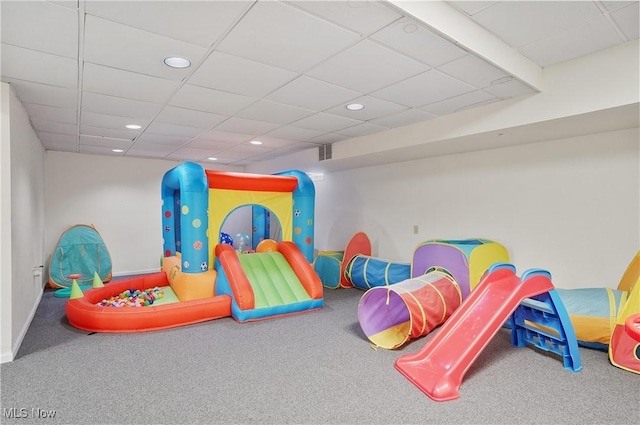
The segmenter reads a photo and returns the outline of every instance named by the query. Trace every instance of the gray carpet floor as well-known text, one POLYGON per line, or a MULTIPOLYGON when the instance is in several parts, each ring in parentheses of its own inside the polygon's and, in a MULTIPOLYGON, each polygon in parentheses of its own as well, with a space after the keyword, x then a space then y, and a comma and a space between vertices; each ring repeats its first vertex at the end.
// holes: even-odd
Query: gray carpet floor
POLYGON ((398 351, 374 350, 358 324, 357 308, 362 292, 354 289, 325 290, 325 307, 318 311, 260 322, 239 324, 228 318, 162 331, 128 334, 90 334, 68 325, 64 312, 65 300, 53 297, 53 291, 46 291, 15 361, 0 367, 2 424, 393 424, 640 424, 640 376, 611 366, 606 353, 580 348, 583 370, 575 374, 563 368, 560 357, 531 348, 515 348, 510 345, 508 330, 501 330, 467 372, 457 401, 433 402, 392 367, 397 357, 421 349, 428 337, 411 342, 398 351))

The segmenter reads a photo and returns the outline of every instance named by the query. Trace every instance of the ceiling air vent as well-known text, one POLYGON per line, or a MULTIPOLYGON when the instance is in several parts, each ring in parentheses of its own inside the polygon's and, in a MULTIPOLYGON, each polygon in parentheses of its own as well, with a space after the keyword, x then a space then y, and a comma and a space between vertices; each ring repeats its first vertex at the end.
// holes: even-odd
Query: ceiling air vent
POLYGON ((319 147, 319 161, 327 160, 332 158, 332 144, 326 144, 319 147))

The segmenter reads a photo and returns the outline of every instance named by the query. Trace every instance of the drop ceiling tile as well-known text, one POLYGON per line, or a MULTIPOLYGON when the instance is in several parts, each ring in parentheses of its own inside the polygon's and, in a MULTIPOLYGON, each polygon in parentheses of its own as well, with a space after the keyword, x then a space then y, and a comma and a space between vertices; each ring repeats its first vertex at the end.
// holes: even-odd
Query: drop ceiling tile
POLYGON ((80 146, 87 146, 102 147, 112 149, 121 149, 126 150, 134 143, 130 140, 118 139, 106 137, 98 137, 86 135, 81 135, 79 140, 80 146))
MULTIPOLYGON (((611 16, 622 31, 629 40, 634 40, 639 38, 640 18, 640 2, 622 2, 625 3, 632 3, 625 7, 617 10, 611 13, 611 16)), ((601 2, 605 4, 610 2, 601 2)), ((613 2, 617 4, 621 2, 613 2)))
POLYGON ((268 123, 263 121, 259 121, 242 118, 231 117, 214 128, 218 130, 237 133, 254 134, 263 134, 280 126, 279 124, 268 123))
POLYGON ((473 86, 481 88, 488 86, 492 82, 509 75, 507 73, 473 54, 469 54, 439 67, 438 66, 437 70, 473 86))
POLYGON ((370 92, 397 82, 409 77, 428 70, 428 66, 366 39, 327 60, 305 74, 343 87, 348 87, 364 93, 370 92))
POLYGON ((190 141, 190 138, 175 136, 170 136, 150 134, 146 132, 139 136, 135 140, 136 142, 147 143, 169 146, 175 147, 179 147, 185 144, 190 141))
POLYGON ((299 142, 307 141, 315 137, 320 136, 326 132, 322 131, 318 131, 287 125, 270 132, 267 135, 299 142))
POLYGON ((328 133, 318 137, 311 140, 314 142, 322 145, 325 144, 334 143, 339 141, 346 140, 350 137, 341 135, 334 133, 328 133))
POLYGON ((127 140, 132 141, 140 132, 140 130, 117 129, 96 127, 92 126, 82 125, 80 128, 80 135, 113 138, 127 140))
POLYGON ((254 97, 263 97, 299 75, 290 71, 220 52, 214 51, 193 74, 189 79, 189 83, 201 86, 254 97))
POLYGON ((286 4, 272 1, 258 2, 217 47, 221 51, 292 71, 301 72, 306 70, 358 40, 358 34, 312 16, 286 4))
POLYGON ((612 11, 617 10, 626 6, 633 4, 637 4, 637 0, 635 1, 602 1, 601 4, 603 7, 609 11, 612 11))
POLYGON ((255 163, 268 160, 274 159, 289 154, 289 152, 283 149, 277 149, 264 153, 253 156, 248 159, 241 160, 234 162, 234 165, 247 165, 250 163, 255 163))
POLYGON ((136 140, 128 151, 139 150, 143 150, 149 152, 162 152, 166 155, 176 150, 176 148, 171 146, 171 144, 158 143, 146 141, 136 140))
POLYGON ((464 109, 471 106, 478 106, 482 104, 489 103, 497 100, 496 97, 482 90, 478 90, 467 93, 422 107, 419 109, 433 115, 440 116, 456 112, 456 111, 464 109))
POLYGON ((222 131, 220 130, 214 129, 207 132, 200 136, 189 145, 193 147, 198 147, 193 143, 198 143, 199 140, 213 141, 215 142, 229 144, 231 145, 240 143, 251 140, 255 135, 255 134, 238 133, 222 131))
POLYGON ((40 132, 55 133, 71 135, 77 135, 78 130, 76 125, 65 123, 50 121, 39 119, 32 119, 31 121, 33 126, 36 131, 40 132))
POLYGON ((161 78, 89 63, 85 63, 83 75, 83 88, 85 91, 108 95, 153 103, 164 103, 178 86, 178 82, 161 78))
POLYGON ((166 66, 163 61, 166 57, 177 56, 189 59, 193 65, 200 62, 207 50, 205 48, 100 18, 87 14, 85 24, 84 61, 173 80, 181 80, 190 72, 192 68, 177 69, 166 66))
POLYGON ((45 146, 50 145, 62 145, 71 147, 75 148, 77 139, 76 135, 63 134, 55 133, 42 132, 38 132, 37 135, 40 140, 45 146))
POLYGON ((600 11, 593 1, 501 1, 473 15, 474 20, 512 46, 519 47, 541 40, 566 29, 583 23, 600 15, 600 11), (536 25, 530 25, 533 21, 536 25))
POLYGON ((468 54, 467 52, 436 34, 414 19, 407 18, 403 18, 371 36, 372 39, 426 64, 432 67, 436 67, 443 64, 468 54))
POLYGON ((471 1, 449 1, 450 4, 467 14, 472 15, 498 2, 496 1, 487 1, 473 0, 471 1))
POLYGON ((124 156, 126 152, 113 152, 111 147, 106 147, 87 145, 80 145, 78 149, 78 153, 89 154, 103 155, 116 156, 124 156))
POLYGON ((78 7, 78 1, 80 0, 46 0, 57 5, 73 9, 77 9, 78 7))
MULTIPOLYGON (((131 118, 111 115, 102 114, 91 112, 82 112, 81 117, 81 125, 113 129, 124 131, 127 131, 126 125, 138 123, 144 128, 149 121, 142 122, 141 119, 134 123, 131 118)), ((135 129, 133 132, 138 133, 135 129)))
POLYGON ((256 146, 247 144, 239 144, 241 145, 236 145, 224 150, 224 151, 217 153, 219 157, 231 159, 243 159, 268 152, 272 151, 272 149, 260 146, 256 146))
POLYGON ((1 46, 2 77, 11 78, 62 87, 73 88, 77 88, 77 77, 78 69, 77 60, 55 55, 10 45, 3 42, 1 46))
POLYGON ((393 85, 372 93, 373 96, 382 98, 400 104, 413 107, 418 107, 462 94, 477 89, 470 85, 463 83, 436 70, 431 70, 393 85))
POLYGON ((297 143, 291 140, 279 138, 272 136, 266 135, 262 135, 256 138, 264 144, 262 146, 272 149, 277 149, 297 143))
POLYGON ((82 95, 82 111, 99 113, 103 114, 127 117, 138 119, 142 122, 130 122, 133 124, 144 124, 143 120, 147 121, 154 117, 159 110, 161 106, 160 104, 147 102, 119 97, 111 96, 84 91, 82 95))
POLYGON ((524 55, 528 57, 542 67, 581 56, 619 44, 620 38, 604 17, 602 16, 585 24, 581 25, 540 41, 524 46, 520 49, 524 55))
POLYGON ((85 5, 87 13, 172 38, 205 47, 209 47, 229 29, 253 2, 247 1, 159 1, 152 2, 144 1, 124 1, 120 2, 104 1, 87 1, 85 5))
POLYGON ((352 103, 358 103, 364 105, 364 109, 357 111, 353 111, 346 109, 345 105, 340 105, 325 111, 328 113, 354 119, 366 121, 398 112, 408 108, 406 106, 400 105, 395 103, 371 96, 363 96, 349 101, 352 103))
POLYGON ((272 101, 287 105, 290 105, 314 111, 322 111, 353 99, 362 95, 362 93, 344 88, 309 77, 301 76, 266 97, 266 99, 272 101))
POLYGON ((319 113, 308 117, 304 118, 293 123, 296 127, 300 127, 323 132, 332 132, 357 125, 362 123, 362 121, 342 117, 335 115, 324 113, 319 113))
POLYGON ((178 160, 183 161, 201 161, 205 160, 209 157, 212 157, 214 153, 213 151, 206 149, 199 149, 187 147, 183 147, 176 150, 170 154, 166 156, 166 159, 178 160))
POLYGON ((186 84, 173 96, 169 103, 172 107, 173 106, 225 115, 232 115, 257 100, 254 98, 245 96, 197 86, 186 84))
POLYGON ((15 90, 18 96, 23 103, 29 103, 73 109, 77 108, 77 90, 74 88, 64 88, 37 83, 7 78, 2 78, 2 80, 10 84, 15 90))
POLYGON ((208 129, 218 124, 228 117, 228 116, 199 111, 181 108, 170 106, 166 106, 156 117, 155 121, 160 122, 187 126, 199 128, 208 129))
POLYGON ((527 94, 532 94, 537 92, 531 88, 518 80, 512 79, 501 83, 492 85, 483 89, 485 91, 497 97, 497 98, 504 99, 516 97, 527 94))
POLYGON ((355 126, 340 130, 338 130, 334 133, 340 134, 338 135, 346 136, 350 138, 363 136, 384 131, 389 128, 385 127, 371 123, 366 122, 355 126))
POLYGON ((247 162, 256 162, 269 160, 292 154, 298 152, 309 149, 316 148, 321 145, 318 144, 300 143, 296 143, 291 145, 268 152, 253 156, 249 159, 243 160, 236 162, 236 164, 243 164, 247 162))
POLYGON ((77 109, 62 108, 23 102, 24 107, 28 111, 30 118, 41 119, 51 121, 61 122, 71 124, 77 124, 77 109))
POLYGON ((317 148, 323 144, 321 143, 305 142, 296 142, 296 143, 279 148, 277 151, 282 153, 289 154, 302 151, 304 150, 313 149, 317 148))
POLYGON ((384 126, 390 128, 400 127, 435 118, 435 115, 429 114, 420 110, 411 108, 393 115, 383 117, 371 121, 372 123, 384 126))
POLYGON ((222 142, 211 140, 199 138, 193 140, 182 148, 191 148, 204 149, 208 150, 212 152, 217 152, 228 148, 234 144, 227 142, 222 142))
POLYGON ((140 156, 163 157, 167 155, 176 150, 176 148, 169 145, 155 143, 149 142, 144 142, 136 141, 131 148, 130 147, 126 154, 128 156, 140 156))
POLYGON ((3 1, 2 5, 0 39, 5 43, 69 58, 76 58, 78 50, 78 11, 43 1, 3 1))
POLYGON ((154 121, 145 129, 145 134, 150 134, 182 137, 191 139, 205 132, 206 129, 180 125, 165 123, 154 121))
POLYGON ((314 111, 264 100, 260 100, 255 103, 240 111, 237 116, 250 119, 254 119, 279 124, 287 124, 315 113, 314 111))
POLYGON ((390 8, 385 6, 384 2, 370 1, 292 1, 291 4, 309 11, 324 18, 339 24, 363 35, 368 35, 398 19, 402 16, 397 12, 390 8))
POLYGON ((218 158, 214 161, 207 161, 209 168, 216 169, 215 166, 226 165, 234 164, 235 167, 237 160, 229 158, 217 157, 215 158, 218 158))
POLYGON ((42 144, 46 150, 58 151, 63 152, 76 152, 77 148, 75 142, 73 144, 63 143, 59 143, 46 141, 42 141, 42 144))

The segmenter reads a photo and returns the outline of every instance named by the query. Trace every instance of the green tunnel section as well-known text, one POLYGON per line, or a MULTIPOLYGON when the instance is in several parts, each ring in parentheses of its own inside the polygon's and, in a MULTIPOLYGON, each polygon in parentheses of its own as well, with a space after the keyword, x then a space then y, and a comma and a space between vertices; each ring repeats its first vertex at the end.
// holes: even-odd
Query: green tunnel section
POLYGON ((290 304, 311 299, 293 270, 284 257, 280 252, 265 252, 263 253, 256 253, 239 255, 239 259, 243 269, 245 271, 254 293, 256 309, 290 304))

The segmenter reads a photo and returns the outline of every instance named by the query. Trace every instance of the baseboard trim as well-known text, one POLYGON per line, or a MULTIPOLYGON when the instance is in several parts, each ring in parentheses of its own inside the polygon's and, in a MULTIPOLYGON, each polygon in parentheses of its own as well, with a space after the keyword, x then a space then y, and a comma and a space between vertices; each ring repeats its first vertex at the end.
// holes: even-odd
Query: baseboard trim
POLYGON ((0 363, 12 362, 17 354, 20 347, 32 322, 43 295, 43 289, 42 287, 28 317, 19 334, 10 352, 0 353, 0 363))
POLYGON ((13 361, 14 357, 13 358, 13 353, 9 352, 4 352, 6 353, 0 353, 0 364, 11 362, 13 361))

